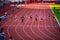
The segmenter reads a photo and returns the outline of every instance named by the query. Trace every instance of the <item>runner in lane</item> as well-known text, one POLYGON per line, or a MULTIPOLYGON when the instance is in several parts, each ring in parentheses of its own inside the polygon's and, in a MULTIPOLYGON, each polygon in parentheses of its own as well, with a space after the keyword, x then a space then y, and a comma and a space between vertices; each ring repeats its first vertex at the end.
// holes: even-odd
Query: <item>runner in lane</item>
POLYGON ((35 19, 37 21, 38 16, 36 14, 35 19))
POLYGON ((21 17, 22 23, 24 22, 24 16, 21 17))
POLYGON ((32 15, 30 15, 30 19, 32 20, 32 15))

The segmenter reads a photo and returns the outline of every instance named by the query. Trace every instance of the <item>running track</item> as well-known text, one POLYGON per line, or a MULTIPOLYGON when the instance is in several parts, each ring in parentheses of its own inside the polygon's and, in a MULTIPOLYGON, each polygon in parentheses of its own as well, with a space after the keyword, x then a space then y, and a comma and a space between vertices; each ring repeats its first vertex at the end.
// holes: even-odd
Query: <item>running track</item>
MULTIPOLYGON (((54 16, 52 11, 51 10, 49 6, 49 4, 25 4, 25 6, 23 7, 19 7, 19 9, 16 9, 12 15, 12 11, 8 11, 10 14, 6 20, 0 22, 1 26, 0 28, 3 27, 4 28, 5 36, 5 40, 9 40, 9 36, 12 36, 13 38, 13 40, 60 40, 60 28, 57 23, 55 19, 52 17, 54 16), (25 18, 24 23, 21 22, 21 17, 23 14, 25 18), (36 22, 34 18, 36 14, 37 16, 38 14, 38 21, 36 22), (28 17, 30 17, 31 14, 33 18, 32 20, 28 17), (47 16, 50 14, 50 17, 47 16), (43 20, 40 19, 43 18, 43 20)), ((12 7, 12 9, 13 9, 13 8, 12 7)))

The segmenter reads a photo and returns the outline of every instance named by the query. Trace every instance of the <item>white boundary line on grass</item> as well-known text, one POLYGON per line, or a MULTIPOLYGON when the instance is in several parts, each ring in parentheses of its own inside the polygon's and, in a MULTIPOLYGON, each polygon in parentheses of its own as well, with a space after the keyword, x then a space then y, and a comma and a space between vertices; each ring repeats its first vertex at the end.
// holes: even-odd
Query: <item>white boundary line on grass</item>
MULTIPOLYGON (((59 22, 56 16, 54 15, 55 18, 60 28, 60 26, 59 22)), ((53 14, 54 14, 54 13, 51 7, 50 6, 49 4, 49 6, 53 14)))

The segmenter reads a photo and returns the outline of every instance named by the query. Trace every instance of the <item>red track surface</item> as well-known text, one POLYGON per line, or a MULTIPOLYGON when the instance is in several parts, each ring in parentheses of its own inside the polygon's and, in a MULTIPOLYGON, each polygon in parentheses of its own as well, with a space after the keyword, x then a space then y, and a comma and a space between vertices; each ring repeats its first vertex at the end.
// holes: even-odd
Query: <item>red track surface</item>
POLYGON ((12 36, 14 40, 60 40, 60 28, 57 23, 55 19, 53 19, 53 14, 49 6, 49 4, 27 4, 23 7, 20 7, 20 9, 16 9, 14 12, 14 14, 12 14, 12 11, 9 11, 9 13, 11 13, 6 20, 5 20, 1 22, 0 21, 1 27, 4 27, 5 36, 5 40, 9 40, 9 36, 12 36), (23 14, 25 18, 24 23, 21 22, 21 17, 23 14), (38 16, 38 20, 36 23, 34 16, 35 18, 36 13, 38 16), (31 21, 29 17, 30 17, 31 14, 33 17, 33 18, 31 21), (50 14, 50 17, 47 16, 50 14), (17 16, 16 17, 16 18, 13 17, 17 16), (43 18, 43 20, 40 19, 43 18))

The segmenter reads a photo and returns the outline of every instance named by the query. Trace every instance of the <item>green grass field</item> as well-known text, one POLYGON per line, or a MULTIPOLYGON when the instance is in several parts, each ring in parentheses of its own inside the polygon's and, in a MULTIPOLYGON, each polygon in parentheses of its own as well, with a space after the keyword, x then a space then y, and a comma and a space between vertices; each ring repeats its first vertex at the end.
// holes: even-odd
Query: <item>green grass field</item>
POLYGON ((51 9, 53 10, 54 14, 57 18, 59 21, 60 19, 60 4, 50 4, 51 9), (54 9, 54 7, 55 7, 55 8, 54 9))

